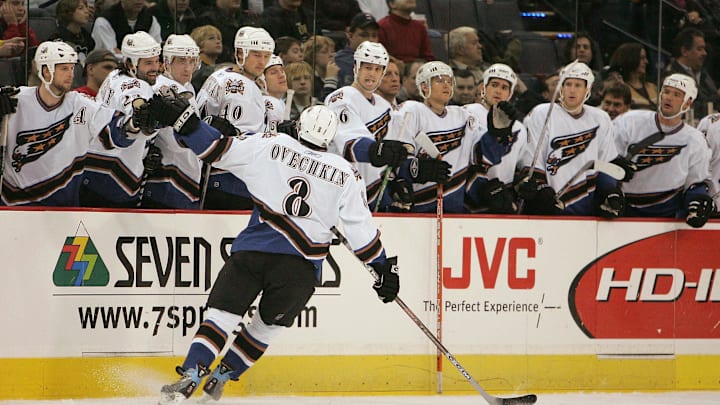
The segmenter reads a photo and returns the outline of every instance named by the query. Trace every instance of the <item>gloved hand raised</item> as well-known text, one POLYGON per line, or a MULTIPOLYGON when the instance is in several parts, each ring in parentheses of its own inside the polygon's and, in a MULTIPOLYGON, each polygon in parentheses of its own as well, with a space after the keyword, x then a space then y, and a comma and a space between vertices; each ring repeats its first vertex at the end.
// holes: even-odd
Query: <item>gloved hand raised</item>
POLYGON ((11 86, 3 86, 0 90, 0 116, 4 116, 10 114, 15 113, 17 108, 17 99, 14 97, 19 93, 19 89, 11 86))
POLYGON ((370 264, 377 276, 376 281, 373 286, 379 298, 385 303, 392 302, 396 298, 399 291, 399 270, 397 264, 397 256, 386 259, 385 263, 381 264, 377 263, 372 263, 370 264))
POLYGON ((495 138, 498 143, 506 144, 513 142, 512 127, 513 125, 520 115, 513 105, 507 101, 500 101, 497 105, 491 106, 487 116, 488 130, 488 134, 495 138))
POLYGON ((209 115, 205 117, 204 116, 203 121, 207 123, 211 126, 219 131, 223 136, 228 137, 233 137, 241 135, 241 131, 233 125, 227 119, 217 116, 213 115, 209 115))
POLYGON ((152 115, 156 119, 164 126, 172 126, 174 130, 182 135, 187 135, 194 131, 199 124, 200 120, 196 113, 195 108, 190 104, 189 99, 185 93, 178 94, 172 89, 167 87, 163 87, 155 94, 150 102, 152 115))

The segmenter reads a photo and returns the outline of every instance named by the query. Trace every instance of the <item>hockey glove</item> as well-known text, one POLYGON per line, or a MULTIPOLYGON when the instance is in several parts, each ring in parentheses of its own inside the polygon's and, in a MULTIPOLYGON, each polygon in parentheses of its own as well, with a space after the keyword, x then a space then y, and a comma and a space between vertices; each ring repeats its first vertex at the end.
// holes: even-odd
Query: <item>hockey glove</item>
POLYGON ((10 114, 15 113, 17 108, 17 100, 14 96, 19 93, 19 89, 11 86, 3 86, 0 90, 0 116, 4 116, 10 114))
POLYGON ((397 256, 393 257, 387 258, 384 264, 372 263, 370 265, 377 276, 375 284, 373 286, 379 298, 385 303, 392 302, 396 298, 399 291, 399 270, 397 264, 397 256))
POLYGON ((369 150, 369 156, 370 162, 373 166, 378 167, 389 166, 396 167, 403 163, 407 157, 409 153, 405 143, 391 140, 386 140, 384 141, 377 141, 370 145, 369 150))
POLYGON ((636 164, 630 160, 622 156, 618 156, 610 162, 621 167, 625 172, 625 174, 622 180, 624 182, 630 181, 633 177, 638 168, 636 164))
POLYGON ((388 187, 392 201, 390 209, 393 212, 409 212, 412 208, 414 204, 414 194, 412 185, 402 178, 397 178, 388 182, 388 187))
POLYGON ((709 196, 700 193, 699 195, 693 196, 688 203, 688 214, 686 218, 686 223, 694 228, 699 228, 705 225, 713 211, 714 207, 713 199, 709 196))
POLYGON ((194 108, 186 97, 179 95, 170 89, 168 94, 164 95, 156 94, 150 102, 152 114, 163 126, 172 126, 174 130, 182 135, 187 135, 193 132, 198 126, 200 121, 194 108))
POLYGON ((488 134, 497 140, 498 143, 505 144, 513 143, 512 127, 519 114, 518 112, 512 104, 506 101, 502 101, 496 105, 491 107, 487 116, 488 130, 488 134))
POLYGON ((145 99, 137 98, 132 101, 133 110, 131 129, 139 129, 145 134, 149 135, 156 131, 159 126, 159 123, 155 117, 153 117, 149 103, 145 99))
POLYGON ((447 162, 439 159, 419 158, 412 158, 410 165, 410 174, 414 183, 418 183, 435 182, 439 184, 444 184, 449 180, 451 172, 451 165, 447 162))
POLYGON ((159 147, 153 144, 149 146, 148 152, 146 156, 143 160, 144 168, 144 175, 149 176, 161 168, 162 164, 162 159, 163 155, 159 147))
POLYGON ((235 137, 241 135, 241 131, 231 124, 227 119, 214 115, 210 115, 203 118, 203 121, 219 131, 224 137, 235 137))
POLYGON ((518 194, 521 198, 525 200, 528 214, 545 215, 555 215, 560 214, 562 210, 558 206, 554 189, 547 184, 531 177, 529 181, 520 183, 518 194))
POLYGON ((517 212, 518 208, 515 202, 515 193, 513 188, 502 183, 499 179, 495 178, 487 182, 480 193, 481 202, 488 207, 489 213, 498 214, 513 214, 517 212))
POLYGON ((599 203, 596 209, 596 214, 599 216, 610 219, 617 218, 623 214, 625 206, 625 202, 624 193, 618 188, 616 188, 604 193, 599 194, 599 203))
POLYGON ((299 139, 297 129, 297 124, 295 120, 283 120, 277 124, 277 132, 286 134, 290 136, 295 139, 299 139))

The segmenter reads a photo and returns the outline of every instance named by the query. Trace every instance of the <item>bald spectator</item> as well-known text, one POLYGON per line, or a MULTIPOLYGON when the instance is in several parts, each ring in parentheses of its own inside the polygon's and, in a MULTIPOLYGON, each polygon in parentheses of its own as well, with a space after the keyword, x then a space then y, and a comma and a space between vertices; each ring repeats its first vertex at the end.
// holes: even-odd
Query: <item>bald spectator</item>
POLYGON ((93 98, 95 98, 100 87, 109 73, 116 69, 118 65, 117 59, 115 57, 114 53, 108 50, 95 50, 90 52, 85 60, 85 65, 83 75, 86 81, 84 86, 76 88, 75 91, 85 94, 93 98))
POLYGON ((95 49, 105 49, 110 50, 119 55, 120 53, 120 46, 125 35, 141 31, 147 32, 158 43, 162 42, 160 25, 157 20, 146 6, 144 0, 120 0, 119 2, 111 6, 96 19, 92 31, 92 37, 95 42, 95 49))
POLYGON ((615 83, 615 84, 605 89, 600 107, 609 115, 612 120, 618 117, 619 115, 629 111, 632 99, 630 88, 625 83, 615 83))
POLYGON ((312 23, 312 19, 306 13, 302 6, 302 0, 277 0, 274 5, 265 9, 261 15, 259 24, 262 28, 266 29, 273 38, 278 38, 286 36, 293 37, 303 42, 311 35, 312 23))
POLYGON ((367 13, 359 13, 353 17, 346 31, 348 42, 345 48, 335 53, 335 62, 339 68, 338 79, 338 89, 351 84, 354 80, 353 65, 354 67, 354 53, 356 48, 364 41, 378 42, 378 35, 379 25, 373 16, 367 13))
POLYGON ((450 66, 455 70, 468 70, 474 75, 477 83, 482 82, 484 70, 491 65, 483 60, 483 47, 479 40, 479 37, 475 29, 471 27, 464 26, 453 29, 449 33, 449 48, 448 50, 450 62, 450 66))
POLYGON ((405 62, 409 62, 417 59, 434 60, 426 25, 420 21, 412 19, 411 14, 415 10, 416 4, 415 0, 388 0, 387 2, 390 9, 390 14, 379 21, 379 40, 385 47, 390 55, 392 55, 405 62))

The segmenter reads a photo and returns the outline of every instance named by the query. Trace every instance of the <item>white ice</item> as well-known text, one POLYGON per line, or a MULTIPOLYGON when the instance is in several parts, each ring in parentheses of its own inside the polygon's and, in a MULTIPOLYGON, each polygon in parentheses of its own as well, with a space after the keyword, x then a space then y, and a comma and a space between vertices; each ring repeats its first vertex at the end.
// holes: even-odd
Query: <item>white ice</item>
MULTIPOLYGON (((475 395, 387 396, 338 397, 319 396, 315 397, 279 396, 267 397, 228 397, 209 404, 226 405, 472 405, 481 405, 486 403, 479 394, 475 395)), ((674 392, 652 393, 581 393, 559 394, 539 394, 537 405, 720 405, 720 391, 715 392, 674 392)), ((0 401, 1 405, 157 405, 157 398, 115 398, 113 399, 90 399, 76 400, 68 399, 49 401, 45 400, 17 401, 0 401)), ((193 400, 188 400, 182 404, 193 405, 198 403, 193 400)))

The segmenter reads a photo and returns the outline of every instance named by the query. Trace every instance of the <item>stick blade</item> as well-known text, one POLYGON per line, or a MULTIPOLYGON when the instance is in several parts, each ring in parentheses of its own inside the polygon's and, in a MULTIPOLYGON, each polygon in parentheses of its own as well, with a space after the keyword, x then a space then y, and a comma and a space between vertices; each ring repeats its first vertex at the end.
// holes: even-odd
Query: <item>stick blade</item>
POLYGON ((502 405, 531 405, 537 403, 537 396, 534 394, 529 394, 527 395, 518 397, 506 398, 502 398, 502 405))
POLYGON ((425 150, 425 151, 430 157, 434 159, 441 155, 436 146, 428 136, 425 132, 421 132, 416 135, 415 140, 418 145, 425 150))
POLYGON ((625 175, 625 170, 621 167, 613 163, 601 161, 596 159, 593 168, 595 171, 602 172, 617 180, 622 180, 625 175))

